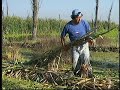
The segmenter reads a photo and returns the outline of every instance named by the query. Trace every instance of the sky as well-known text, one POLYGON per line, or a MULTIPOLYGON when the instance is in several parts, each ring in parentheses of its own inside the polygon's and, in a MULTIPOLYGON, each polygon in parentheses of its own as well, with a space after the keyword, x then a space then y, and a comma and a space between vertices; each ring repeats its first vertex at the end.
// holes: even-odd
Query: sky
MULTIPOLYGON (((91 20, 95 18, 95 12, 96 0, 40 0, 39 17, 40 18, 50 18, 59 19, 59 14, 60 16, 60 18, 66 20, 71 20, 71 19, 70 15, 71 17, 72 10, 77 9, 79 9, 83 14, 84 15, 83 18, 87 20, 91 20)), ((119 0, 99 0, 99 5, 98 16, 98 20, 107 20, 108 18, 109 11, 112 3, 113 1, 113 6, 111 14, 111 21, 116 22, 114 23, 119 23, 119 0)), ((9 9, 9 15, 13 15, 23 17, 32 16, 32 7, 31 0, 7 0, 9 9)), ((6 15, 6 0, 2 0, 2 8, 4 11, 4 15, 6 15)))

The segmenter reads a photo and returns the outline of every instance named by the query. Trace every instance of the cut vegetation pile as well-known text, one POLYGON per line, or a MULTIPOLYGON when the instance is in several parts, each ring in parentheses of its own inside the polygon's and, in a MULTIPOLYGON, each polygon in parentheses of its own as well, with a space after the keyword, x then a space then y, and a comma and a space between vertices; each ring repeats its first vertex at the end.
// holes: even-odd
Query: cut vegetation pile
POLYGON ((86 78, 74 77, 74 73, 73 75, 72 71, 63 71, 65 72, 61 71, 62 72, 47 71, 36 67, 32 68, 28 67, 30 68, 26 67, 26 68, 22 66, 17 66, 15 67, 7 68, 3 73, 3 74, 9 76, 7 77, 12 77, 16 78, 29 80, 34 81, 41 83, 43 83, 52 84, 57 90, 57 88, 61 89, 60 88, 76 90, 76 89, 89 90, 94 90, 92 89, 99 90, 108 90, 106 89, 115 90, 119 90, 118 83, 119 82, 115 80, 110 78, 106 78, 102 79, 98 78, 86 78))

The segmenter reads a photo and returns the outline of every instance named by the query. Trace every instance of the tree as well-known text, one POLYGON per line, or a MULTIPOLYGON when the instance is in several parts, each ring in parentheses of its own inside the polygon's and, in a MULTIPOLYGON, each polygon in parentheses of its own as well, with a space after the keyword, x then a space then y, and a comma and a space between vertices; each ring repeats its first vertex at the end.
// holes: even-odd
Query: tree
POLYGON ((99 3, 98 5, 99 1, 100 0, 96 0, 96 4, 95 17, 95 21, 94 25, 95 29, 95 32, 97 32, 97 24, 98 12, 98 7, 99 3))
POLYGON ((9 9, 7 0, 6 0, 6 4, 7 12, 7 17, 9 14, 9 10, 7 9, 9 9))
POLYGON ((108 20, 108 30, 110 30, 110 18, 112 10, 113 4, 112 2, 111 7, 109 11, 108 20))
POLYGON ((37 31, 38 21, 38 16, 39 4, 39 0, 32 0, 33 10, 33 27, 32 36, 33 40, 36 40, 37 38, 36 33, 37 35, 37 31))

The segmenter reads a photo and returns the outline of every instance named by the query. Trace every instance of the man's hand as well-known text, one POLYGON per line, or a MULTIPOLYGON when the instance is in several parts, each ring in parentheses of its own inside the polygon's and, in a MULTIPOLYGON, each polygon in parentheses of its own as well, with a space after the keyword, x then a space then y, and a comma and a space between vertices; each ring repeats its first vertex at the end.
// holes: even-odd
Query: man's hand
POLYGON ((65 37, 61 37, 62 48, 64 51, 68 51, 70 47, 68 46, 70 45, 66 45, 65 42, 65 37))
POLYGON ((63 48, 64 51, 68 51, 70 47, 68 45, 64 45, 63 48))
POLYGON ((89 39, 88 41, 89 45, 94 45, 95 44, 95 40, 93 39, 89 39))

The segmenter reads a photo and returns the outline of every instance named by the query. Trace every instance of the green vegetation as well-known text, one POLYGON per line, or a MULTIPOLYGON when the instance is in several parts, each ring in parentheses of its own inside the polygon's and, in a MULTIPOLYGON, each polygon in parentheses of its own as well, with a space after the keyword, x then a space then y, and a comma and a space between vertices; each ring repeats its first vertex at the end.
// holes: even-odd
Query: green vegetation
POLYGON ((93 70, 96 76, 100 78, 104 77, 108 77, 117 78, 115 79, 119 78, 119 71, 118 73, 119 67, 119 61, 118 56, 119 58, 119 53, 113 52, 92 52, 91 50, 91 63, 93 67, 93 70))
MULTIPOLYGON (((3 26, 3 37, 7 39, 12 38, 18 39, 16 38, 20 37, 18 38, 24 37, 22 38, 23 41, 23 39, 24 38, 28 36, 31 36, 32 32, 32 18, 28 17, 26 19, 15 16, 10 17, 9 15, 8 17, 4 17, 3 20, 2 24, 3 26)), ((62 20, 50 19, 41 19, 37 20, 39 21, 37 36, 39 37, 48 35, 46 36, 48 36, 51 35, 49 36, 55 35, 59 35, 59 34, 63 27, 66 22, 67 21, 62 20)))
POLYGON ((52 89, 53 90, 52 86, 48 84, 42 84, 28 80, 18 79, 10 77, 4 76, 2 76, 2 89, 5 90, 12 90, 10 89, 15 90, 19 90, 17 89, 22 90, 20 89, 24 90, 28 89, 27 90, 29 89, 30 90, 33 89, 31 90, 35 89, 34 90, 40 89, 44 90, 48 89, 52 89))
MULTIPOLYGON (((23 40, 25 38, 31 39, 30 38, 32 34, 32 18, 28 16, 27 18, 23 18, 15 16, 6 16, 8 17, 4 17, 2 23, 3 33, 3 37, 7 39, 11 39, 9 40, 13 39, 16 40, 17 38, 17 42, 19 40, 23 40)), ((50 36, 60 36, 60 32, 61 32, 64 26, 64 25, 68 22, 63 20, 59 19, 61 20, 51 19, 39 19, 38 22, 38 26, 37 37, 50 36)), ((108 23, 107 22, 101 21, 99 21, 99 26, 98 30, 99 29, 97 33, 100 33, 107 30, 107 26, 104 26, 108 23)), ((118 38, 118 31, 116 30, 112 31, 111 33, 112 34, 106 35, 112 38, 114 37, 115 39, 118 38)), ((117 27, 118 25, 114 23, 111 23, 111 28, 116 27, 115 29, 119 29, 117 27)), ((90 24, 92 29, 93 28, 92 25, 91 21, 90 24)))
MULTIPOLYGON (((37 36, 38 37, 37 41, 33 41, 31 40, 32 32, 32 18, 28 16, 26 19, 15 16, 9 16, 3 18, 3 22, 2 26, 3 30, 3 37, 2 56, 2 68, 3 72, 8 68, 19 66, 31 67, 36 66, 33 62, 33 66, 29 64, 25 66, 25 62, 34 61, 38 58, 39 61, 42 61, 41 56, 46 61, 45 57, 50 56, 48 52, 56 47, 60 46, 61 45, 60 40, 60 34, 63 28, 67 21, 62 20, 50 19, 39 19, 39 22, 37 36), (42 54, 46 52, 46 54, 42 54)), ((119 53, 117 52, 95 52, 91 51, 91 63, 93 67, 93 72, 96 78, 105 78, 109 77, 113 80, 118 80, 118 76, 119 74, 118 70, 119 64, 119 59, 118 61, 119 53)), ((2 78, 2 88, 3 90, 10 89, 49 89, 55 89, 53 85, 52 84, 40 83, 34 81, 16 78, 10 77, 3 75, 2 78)), ((71 58, 71 53, 69 50, 67 53, 63 51, 60 59, 60 55, 57 55, 55 59, 56 52, 52 53, 54 57, 51 56, 50 58, 53 58, 48 69, 51 69, 54 63, 58 63, 59 60, 58 70, 63 72, 67 70, 71 70, 72 65, 71 58)), ((103 36, 104 40, 102 40, 98 38, 98 45, 109 46, 113 46, 117 47, 118 41, 118 29, 117 26, 114 30, 104 35, 103 36)), ((107 22, 101 21, 99 21, 100 28, 96 34, 98 34, 106 31, 107 29, 107 22)), ((112 28, 119 25, 114 24, 116 23, 111 23, 111 28, 112 28)), ((92 24, 90 21, 90 25, 92 26, 92 24)))

